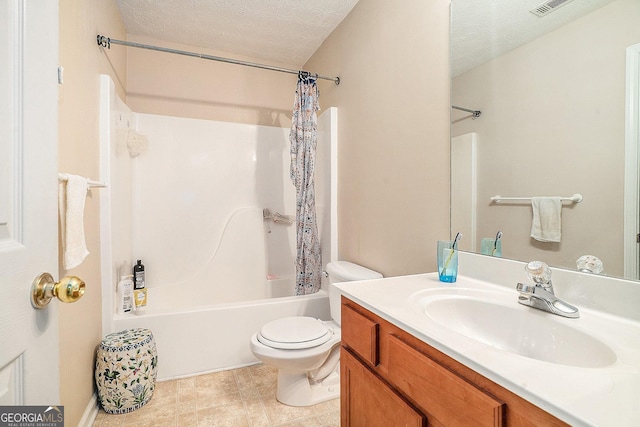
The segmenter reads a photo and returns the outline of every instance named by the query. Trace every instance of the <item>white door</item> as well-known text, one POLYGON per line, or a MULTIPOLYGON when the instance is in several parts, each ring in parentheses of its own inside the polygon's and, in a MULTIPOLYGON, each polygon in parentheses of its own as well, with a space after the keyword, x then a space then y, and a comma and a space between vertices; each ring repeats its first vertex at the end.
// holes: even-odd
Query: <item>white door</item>
POLYGON ((1 0, 0 5, 0 405, 59 405, 58 329, 57 300, 40 310, 32 308, 30 300, 30 286, 35 277, 44 271, 58 277, 57 220, 57 122, 58 0, 1 0))

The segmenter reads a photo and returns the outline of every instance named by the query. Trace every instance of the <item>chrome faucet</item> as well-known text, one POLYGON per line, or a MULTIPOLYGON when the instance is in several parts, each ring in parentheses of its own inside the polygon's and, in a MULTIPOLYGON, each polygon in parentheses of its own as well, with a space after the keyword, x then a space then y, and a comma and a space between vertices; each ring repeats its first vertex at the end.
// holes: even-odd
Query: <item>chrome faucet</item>
POLYGON ((516 289, 520 294, 518 298, 519 303, 525 305, 565 317, 574 318, 579 318, 579 309, 561 300, 555 296, 551 279, 551 271, 546 263, 539 261, 532 261, 526 265, 525 270, 528 276, 534 283, 533 285, 518 283, 516 289))

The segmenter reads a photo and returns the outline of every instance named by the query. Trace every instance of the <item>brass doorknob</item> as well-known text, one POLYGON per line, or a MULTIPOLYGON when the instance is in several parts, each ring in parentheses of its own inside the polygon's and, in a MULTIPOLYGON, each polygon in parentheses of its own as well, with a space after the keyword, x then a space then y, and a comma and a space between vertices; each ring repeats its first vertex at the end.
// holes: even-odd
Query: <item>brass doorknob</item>
POLYGON ((67 276, 56 283, 53 278, 49 273, 42 273, 33 280, 31 291, 31 300, 33 307, 38 309, 46 307, 53 297, 57 297, 61 301, 67 303, 71 303, 76 301, 81 298, 85 290, 85 282, 76 276, 67 276))

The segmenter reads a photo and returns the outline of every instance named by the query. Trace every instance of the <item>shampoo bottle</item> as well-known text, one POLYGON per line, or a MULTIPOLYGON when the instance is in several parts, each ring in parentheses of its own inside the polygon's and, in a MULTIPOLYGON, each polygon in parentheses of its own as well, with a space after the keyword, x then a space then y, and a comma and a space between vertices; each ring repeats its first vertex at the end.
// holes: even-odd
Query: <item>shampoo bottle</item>
POLYGON ((142 289, 134 289, 135 310, 135 314, 143 314, 146 308, 147 300, 147 289, 146 288, 142 289))
POLYGON ((146 308, 147 300, 147 291, 145 283, 145 270, 144 266, 141 261, 142 260, 137 260, 137 264, 133 267, 134 279, 134 291, 135 310, 136 314, 142 314, 146 308))
POLYGON ((117 297, 118 302, 117 311, 119 315, 123 315, 132 313, 135 309, 134 300, 134 286, 132 278, 132 275, 128 274, 129 275, 122 275, 120 280, 117 286, 117 297))
POLYGON ((137 264, 133 267, 134 283, 134 289, 145 289, 145 268, 141 261, 142 260, 137 260, 137 264))

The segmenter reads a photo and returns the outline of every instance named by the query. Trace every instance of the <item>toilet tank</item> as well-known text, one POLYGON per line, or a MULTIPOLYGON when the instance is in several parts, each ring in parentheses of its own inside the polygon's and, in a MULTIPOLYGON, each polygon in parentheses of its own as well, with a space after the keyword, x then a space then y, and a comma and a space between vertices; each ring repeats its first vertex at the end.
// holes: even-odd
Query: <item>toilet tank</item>
POLYGON ((341 293, 338 289, 334 287, 334 283, 365 280, 378 279, 384 277, 379 273, 369 269, 360 265, 345 261, 330 262, 326 266, 326 270, 329 276, 329 287, 330 307, 332 320, 339 325, 341 324, 341 314, 340 310, 341 298, 341 293))

